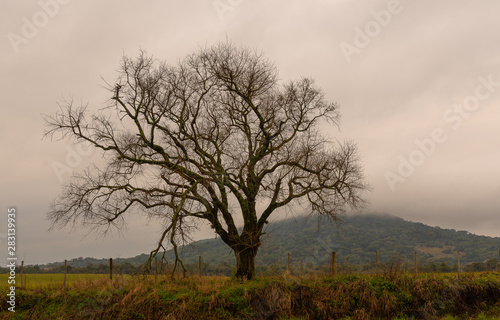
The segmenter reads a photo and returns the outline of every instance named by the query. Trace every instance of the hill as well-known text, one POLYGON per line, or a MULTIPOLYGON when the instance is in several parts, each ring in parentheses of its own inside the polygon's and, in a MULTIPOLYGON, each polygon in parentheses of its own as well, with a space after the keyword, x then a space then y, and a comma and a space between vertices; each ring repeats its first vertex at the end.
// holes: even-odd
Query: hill
MULTIPOLYGON (((376 250, 381 263, 387 262, 396 256, 403 260, 413 261, 414 251, 418 252, 419 263, 424 264, 431 262, 444 263, 453 266, 457 261, 457 251, 459 251, 462 265, 498 258, 500 247, 500 238, 474 235, 466 231, 459 231, 428 226, 421 223, 410 222, 394 216, 358 215, 347 217, 338 225, 327 220, 307 219, 303 217, 284 220, 269 224, 265 238, 256 259, 257 271, 262 271, 272 266, 284 267, 287 263, 287 255, 290 254, 292 266, 296 268, 311 268, 328 265, 332 250, 336 252, 337 261, 344 264, 347 260, 351 265, 374 264, 376 250)), ((202 256, 204 269, 208 268, 213 272, 231 269, 235 262, 233 252, 219 239, 205 239, 193 243, 182 250, 183 261, 190 266, 198 263, 198 257, 202 256)), ((71 267, 82 267, 107 263, 107 259, 79 258, 68 262, 71 267)), ((122 258, 114 260, 117 264, 129 263, 136 266, 147 260, 147 255, 143 254, 132 258, 122 258)), ((167 260, 172 261, 173 255, 172 251, 167 251, 167 260)), ((57 263, 48 266, 61 265, 57 263)))

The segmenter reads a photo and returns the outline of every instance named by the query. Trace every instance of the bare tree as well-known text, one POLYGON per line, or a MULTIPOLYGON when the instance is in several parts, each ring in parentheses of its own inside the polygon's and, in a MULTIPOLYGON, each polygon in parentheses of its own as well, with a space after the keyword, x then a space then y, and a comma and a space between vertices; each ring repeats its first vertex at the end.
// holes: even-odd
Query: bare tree
POLYGON ((337 126, 340 118, 337 104, 325 101, 323 93, 307 78, 280 85, 276 68, 259 53, 224 43, 213 47, 202 49, 173 66, 157 61, 143 52, 135 59, 124 57, 116 84, 108 86, 111 97, 109 105, 96 114, 87 114, 85 107, 66 101, 54 115, 44 117, 48 127, 45 135, 61 134, 62 138, 72 137, 79 143, 89 143, 101 150, 108 161, 104 168, 93 167, 74 177, 52 204, 48 215, 53 226, 84 225, 105 233, 112 225, 120 229, 125 221, 125 213, 142 211, 164 223, 164 230, 155 249, 151 253, 149 262, 170 242, 176 254, 175 266, 179 262, 185 271, 177 253, 177 246, 205 220, 235 253, 237 265, 236 277, 250 279, 254 277, 254 260, 260 245, 266 222, 276 209, 293 205, 309 205, 311 212, 337 219, 341 213, 363 205, 362 193, 366 188, 355 146, 352 142, 332 143, 319 132, 319 124, 326 123, 337 126), (238 229, 235 219, 238 215, 243 219, 243 227, 238 229))

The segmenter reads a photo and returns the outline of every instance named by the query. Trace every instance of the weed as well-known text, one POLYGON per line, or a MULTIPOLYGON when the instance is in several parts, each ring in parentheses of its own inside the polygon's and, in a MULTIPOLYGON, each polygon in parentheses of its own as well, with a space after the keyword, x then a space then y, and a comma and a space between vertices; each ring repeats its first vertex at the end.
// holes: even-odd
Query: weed
MULTIPOLYGON (((41 280, 39 286, 32 282, 27 288, 16 290, 16 314, 9 313, 5 304, 0 305, 0 319, 151 319, 346 319, 457 319, 461 318, 482 319, 500 319, 500 280, 496 274, 465 274, 459 278, 452 275, 418 275, 390 271, 379 276, 371 275, 309 276, 265 277, 250 281, 240 281, 224 277, 196 277, 184 279, 161 277, 156 282, 150 277, 131 277, 111 283, 104 277, 70 281, 67 288, 41 280)), ((0 294, 7 295, 7 286, 0 288, 0 294)))

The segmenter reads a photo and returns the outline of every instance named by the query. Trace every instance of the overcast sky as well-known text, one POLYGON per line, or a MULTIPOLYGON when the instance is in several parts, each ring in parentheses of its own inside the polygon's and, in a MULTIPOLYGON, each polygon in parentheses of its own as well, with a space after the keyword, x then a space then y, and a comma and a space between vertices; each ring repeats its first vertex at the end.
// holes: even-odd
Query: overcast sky
MULTIPOLYGON (((2 147, 0 197, 4 213, 11 205, 18 209, 18 255, 28 263, 42 263, 82 256, 105 257, 127 257, 150 251, 158 236, 159 227, 153 220, 148 224, 139 217, 131 217, 129 228, 123 234, 101 240, 83 230, 49 230, 46 214, 50 201, 60 193, 63 184, 69 181, 70 171, 83 170, 89 163, 100 160, 66 141, 42 140, 43 124, 41 114, 52 114, 58 110, 57 102, 72 97, 96 110, 104 105, 108 98, 103 79, 113 82, 122 55, 135 56, 142 47, 157 58, 173 63, 203 46, 226 40, 260 50, 275 63, 283 81, 305 76, 314 78, 329 100, 340 103, 342 116, 341 131, 328 132, 342 138, 349 137, 358 143, 367 179, 373 189, 367 197, 370 203, 365 212, 388 213, 410 220, 492 236, 500 236, 500 45, 498 38, 500 31, 500 2, 489 0, 478 2, 462 1, 297 1, 231 0, 209 1, 101 1, 42 0, 38 1, 3 1, 0 5, 0 85, 1 95, 0 142, 2 147)), ((4 252, 6 223, 5 217, 0 222, 4 252)), ((207 230, 196 235, 200 238, 212 235, 207 230)))

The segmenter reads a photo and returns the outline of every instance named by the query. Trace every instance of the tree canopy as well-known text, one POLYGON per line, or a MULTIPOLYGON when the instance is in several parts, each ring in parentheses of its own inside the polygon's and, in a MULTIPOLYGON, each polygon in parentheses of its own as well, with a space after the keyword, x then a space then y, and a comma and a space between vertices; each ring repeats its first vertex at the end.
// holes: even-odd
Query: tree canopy
POLYGON ((164 231, 151 257, 155 256, 169 242, 176 251, 179 241, 185 241, 203 220, 235 251, 238 269, 237 276, 252 278, 254 273, 254 259, 261 242, 264 227, 270 215, 278 209, 292 204, 309 205, 311 212, 337 219, 340 213, 363 205, 362 193, 366 188, 355 144, 349 141, 341 143, 330 141, 320 131, 320 124, 339 125, 340 116, 337 103, 326 102, 323 92, 308 78, 281 83, 274 65, 257 52, 228 43, 201 49, 173 66, 157 60, 142 51, 137 58, 123 57, 116 83, 108 86, 111 102, 97 113, 88 114, 86 106, 76 106, 71 100, 63 103, 59 112, 45 117, 48 127, 46 135, 60 134, 76 139, 76 143, 89 143, 104 152, 107 163, 104 168, 93 166, 73 178, 51 205, 49 216, 54 226, 81 224, 106 233, 110 226, 121 228, 126 218, 125 213, 140 210, 164 223, 164 231), (243 229, 237 229, 236 215, 243 219, 243 229))

